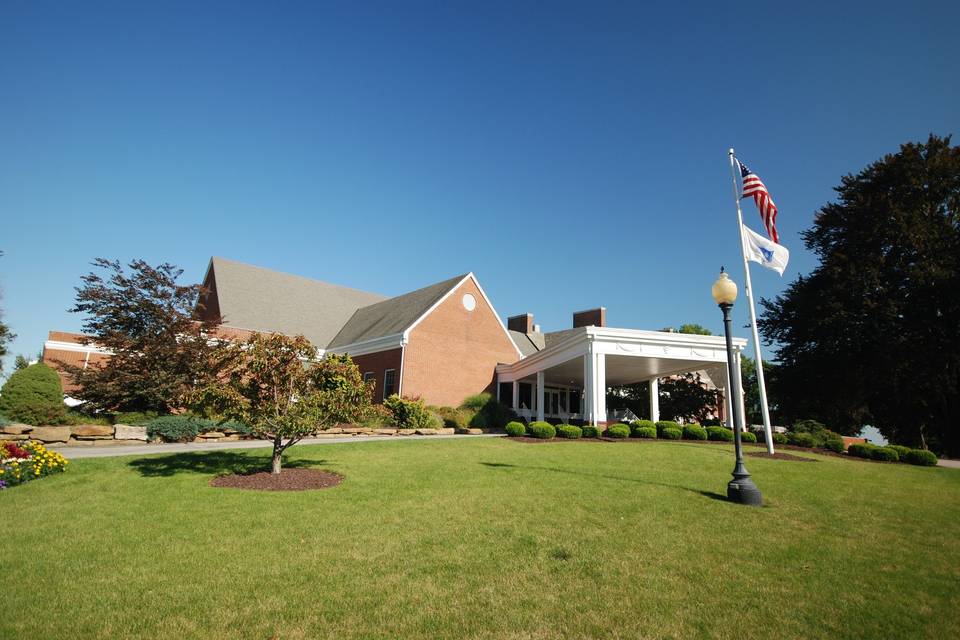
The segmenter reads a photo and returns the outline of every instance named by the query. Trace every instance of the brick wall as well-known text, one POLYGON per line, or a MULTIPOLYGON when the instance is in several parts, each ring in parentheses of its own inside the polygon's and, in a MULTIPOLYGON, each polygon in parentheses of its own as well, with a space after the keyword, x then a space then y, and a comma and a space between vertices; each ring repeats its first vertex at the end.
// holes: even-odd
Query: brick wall
POLYGON ((495 392, 495 368, 498 363, 513 363, 519 356, 492 309, 487 305, 476 284, 472 279, 467 279, 436 309, 411 331, 410 338, 404 354, 403 391, 404 396, 420 396, 429 404, 458 406, 466 396, 484 391, 495 392), (461 302, 465 293, 471 294, 477 302, 474 311, 467 311, 461 302))
MULTIPOLYGON (((375 403, 381 403, 383 399, 384 383, 384 376, 387 369, 395 369, 395 388, 399 387, 401 374, 401 364, 402 352, 400 348, 358 356, 350 356, 359 368, 361 375, 367 372, 373 372, 376 383, 374 388, 373 399, 375 403)), ((409 395, 407 391, 403 388, 403 395, 409 395)))

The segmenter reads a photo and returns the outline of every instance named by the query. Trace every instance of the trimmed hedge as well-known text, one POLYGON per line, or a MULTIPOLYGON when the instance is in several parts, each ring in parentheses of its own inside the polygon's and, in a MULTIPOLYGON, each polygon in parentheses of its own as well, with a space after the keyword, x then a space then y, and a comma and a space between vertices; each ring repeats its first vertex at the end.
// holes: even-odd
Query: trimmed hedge
POLYGON ((637 429, 633 432, 633 436, 638 438, 653 439, 657 439, 657 431, 654 425, 647 427, 642 427, 637 429))
POLYGON ((522 436, 526 434, 526 428, 523 423, 516 421, 511 421, 505 425, 505 430, 508 435, 512 437, 517 437, 522 436))
POLYGON ((147 424, 147 435, 150 440, 162 440, 166 442, 190 442, 201 432, 217 430, 218 424, 212 420, 186 415, 165 415, 150 420, 147 424))
POLYGON ((787 435, 787 441, 790 445, 810 448, 816 445, 815 439, 812 434, 805 432, 789 432, 787 435))
POLYGON ((828 450, 832 451, 836 453, 842 453, 844 449, 844 442, 842 437, 838 438, 834 438, 826 438, 823 442, 822 447, 828 450))
POLYGON ((630 423, 631 433, 632 437, 643 437, 638 435, 638 431, 641 429, 648 429, 652 428, 656 433, 656 423, 652 421, 648 420, 638 420, 630 423))
POLYGON ((712 441, 717 441, 732 442, 734 439, 734 434, 732 430, 724 427, 714 426, 706 428, 708 439, 712 441))
POLYGON ((688 440, 707 440, 707 431, 698 424, 691 424, 682 426, 682 438, 688 440))
POLYGON ((410 429, 435 428, 442 425, 442 420, 425 406, 422 400, 418 398, 404 398, 394 394, 386 399, 383 404, 391 415, 391 425, 397 428, 410 429))
POLYGON ((659 436, 664 429, 672 429, 681 430, 680 426, 677 422, 673 421, 659 421, 655 423, 655 425, 659 436))
POLYGON ((658 437, 662 439, 673 440, 680 440, 682 436, 682 431, 678 428, 664 428, 658 433, 658 437))
POLYGON ((556 426, 556 433, 558 437, 569 439, 579 439, 582 435, 582 429, 574 425, 566 424, 560 424, 556 426))
POLYGON ((581 428, 583 438, 599 438, 602 432, 594 425, 586 425, 581 428))
POLYGON ((875 460, 894 462, 899 462, 899 455, 897 451, 889 447, 878 447, 873 448, 871 452, 871 457, 875 460))
POLYGON ((13 372, 0 391, 0 412, 9 420, 30 425, 49 425, 63 423, 66 413, 60 378, 55 370, 43 363, 38 363, 13 372))
POLYGON ((532 437, 542 439, 553 439, 556 435, 556 430, 553 425, 547 422, 536 421, 529 424, 527 428, 528 434, 532 437))
POLYGON ((788 440, 785 434, 777 432, 772 433, 772 437, 774 444, 787 444, 788 440))
POLYGON ((918 449, 911 449, 900 459, 903 461, 910 464, 924 466, 936 466, 938 458, 934 453, 928 450, 918 449))
POLYGON ((872 458, 871 451, 876 446, 868 443, 853 443, 848 447, 847 452, 850 456, 870 459, 872 458))
POLYGON ((901 460, 908 454, 911 449, 908 447, 900 445, 886 445, 890 448, 896 450, 901 460))
POLYGON ((742 432, 741 435, 741 442, 748 443, 757 443, 757 437, 754 433, 750 432, 742 432))
POLYGON ((616 423, 607 427, 606 434, 607 437, 619 439, 628 438, 630 435, 630 429, 628 425, 621 423, 616 423))

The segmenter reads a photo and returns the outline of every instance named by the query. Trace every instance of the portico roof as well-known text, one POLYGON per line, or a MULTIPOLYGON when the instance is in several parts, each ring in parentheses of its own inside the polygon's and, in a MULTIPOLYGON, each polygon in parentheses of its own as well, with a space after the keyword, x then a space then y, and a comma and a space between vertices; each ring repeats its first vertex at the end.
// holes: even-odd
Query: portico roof
MULTIPOLYGON (((679 373, 706 369, 721 372, 726 363, 726 346, 724 337, 607 327, 587 326, 565 331, 555 340, 547 341, 547 347, 514 363, 497 365, 497 376, 502 383, 520 380, 544 371, 546 382, 550 382, 582 386, 584 378, 583 356, 589 353, 606 355, 606 382, 611 385, 628 384, 679 373)), ((737 354, 745 348, 747 339, 733 338, 733 347, 737 354)), ((721 385, 725 375, 716 382, 721 385)))

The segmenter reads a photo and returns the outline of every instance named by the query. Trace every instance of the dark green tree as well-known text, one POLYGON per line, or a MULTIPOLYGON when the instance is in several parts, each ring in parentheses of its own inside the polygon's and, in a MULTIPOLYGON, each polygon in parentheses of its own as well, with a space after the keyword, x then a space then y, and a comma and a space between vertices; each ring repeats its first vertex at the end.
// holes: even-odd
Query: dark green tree
POLYGON ((33 425, 57 424, 62 422, 66 412, 60 378, 56 371, 44 364, 38 363, 14 372, 3 386, 0 395, 0 412, 8 419, 33 425))
POLYGON ((814 418, 843 433, 855 433, 864 425, 875 425, 891 442, 923 446, 960 456, 960 294, 960 147, 952 146, 950 139, 931 135, 926 143, 908 143, 855 175, 844 176, 836 189, 838 198, 817 211, 813 227, 803 233, 804 245, 818 257, 820 264, 807 276, 801 276, 778 298, 762 301, 763 314, 760 326, 766 340, 776 344, 779 366, 771 381, 784 421, 814 418))

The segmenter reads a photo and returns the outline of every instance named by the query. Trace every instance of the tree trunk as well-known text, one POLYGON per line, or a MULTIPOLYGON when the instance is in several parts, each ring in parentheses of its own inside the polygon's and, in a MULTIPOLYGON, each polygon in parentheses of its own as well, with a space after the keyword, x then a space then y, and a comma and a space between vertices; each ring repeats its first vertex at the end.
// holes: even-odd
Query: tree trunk
POLYGON ((283 450, 281 446, 281 439, 277 437, 274 441, 271 474, 281 474, 282 454, 283 450))

